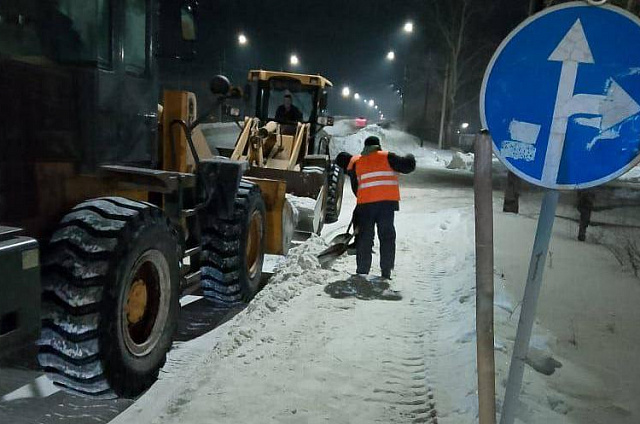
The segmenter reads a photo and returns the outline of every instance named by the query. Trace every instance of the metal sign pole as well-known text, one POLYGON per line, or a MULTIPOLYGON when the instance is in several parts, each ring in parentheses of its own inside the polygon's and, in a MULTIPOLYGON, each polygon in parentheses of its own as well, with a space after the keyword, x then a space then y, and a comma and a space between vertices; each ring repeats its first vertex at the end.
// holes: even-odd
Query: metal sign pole
POLYGON ((476 263, 476 317, 479 423, 484 424, 496 424, 495 390, 494 324, 494 259, 493 226, 492 169, 492 143, 491 138, 487 130, 483 130, 475 139, 474 180, 476 263))
POLYGON ((527 356, 542 280, 545 265, 557 207, 559 192, 555 190, 548 190, 545 194, 542 204, 532 253, 530 262, 528 275, 511 362, 501 417, 500 424, 513 424, 524 374, 525 360, 527 356))

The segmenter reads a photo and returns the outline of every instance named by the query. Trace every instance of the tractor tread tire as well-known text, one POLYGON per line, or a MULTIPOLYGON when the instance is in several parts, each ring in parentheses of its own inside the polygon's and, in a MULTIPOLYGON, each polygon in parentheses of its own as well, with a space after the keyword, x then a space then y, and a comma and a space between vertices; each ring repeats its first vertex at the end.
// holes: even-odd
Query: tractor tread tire
MULTIPOLYGON (((123 378, 113 365, 109 366, 109 357, 116 348, 105 343, 104 334, 108 329, 109 323, 105 322, 106 297, 114 295, 116 282, 111 276, 114 268, 127 250, 129 241, 140 231, 150 228, 159 228, 168 232, 175 241, 176 235, 160 210, 150 204, 121 198, 108 197, 82 202, 62 219, 60 226, 51 238, 43 259, 42 304, 42 330, 37 344, 39 348, 38 361, 47 375, 56 385, 64 390, 83 397, 110 399, 120 396, 133 397, 150 386, 157 377, 158 370, 165 363, 163 358, 155 372, 123 378)), ((173 327, 170 319, 166 326, 173 327)))
MULTIPOLYGON (((240 184, 234 204, 234 213, 230 219, 214 219, 202 229, 201 286, 206 298, 219 306, 228 307, 238 306, 248 302, 254 297, 257 291, 257 283, 261 278, 261 268, 252 279, 248 276, 245 247, 248 228, 248 220, 252 212, 257 209, 262 215, 264 227, 266 213, 261 191, 258 185, 243 179, 240 184)), ((261 240, 262 246, 259 260, 262 265, 264 250, 264 231, 261 240)))
POLYGON ((328 176, 328 191, 326 211, 325 222, 330 224, 338 221, 340 215, 342 204, 344 186, 345 176, 343 169, 336 164, 332 162, 328 176))

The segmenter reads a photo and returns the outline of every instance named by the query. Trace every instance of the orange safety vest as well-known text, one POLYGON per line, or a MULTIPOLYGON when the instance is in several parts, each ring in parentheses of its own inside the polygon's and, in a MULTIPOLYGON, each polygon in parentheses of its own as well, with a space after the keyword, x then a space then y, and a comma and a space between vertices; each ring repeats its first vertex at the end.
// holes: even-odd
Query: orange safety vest
POLYGON ((378 151, 362 156, 358 155, 352 157, 347 169, 351 170, 355 169, 358 180, 357 203, 362 204, 386 201, 400 201, 399 182, 398 175, 391 167, 388 161, 388 156, 389 152, 383 151, 378 151))

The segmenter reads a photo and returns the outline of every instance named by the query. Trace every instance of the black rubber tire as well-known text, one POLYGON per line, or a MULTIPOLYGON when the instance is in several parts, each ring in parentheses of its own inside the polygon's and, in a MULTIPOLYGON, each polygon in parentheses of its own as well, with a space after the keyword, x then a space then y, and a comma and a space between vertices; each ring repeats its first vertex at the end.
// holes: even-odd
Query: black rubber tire
MULTIPOLYGON (((152 385, 165 361, 177 323, 179 308, 179 265, 180 251, 177 235, 160 209, 152 205, 117 197, 111 197, 85 201, 62 219, 59 229, 53 235, 43 259, 43 293, 42 330, 38 343, 39 347, 38 360, 47 375, 61 388, 80 396, 98 398, 135 397, 152 385), (160 327, 155 332, 159 338, 146 351, 135 356, 125 343, 123 316, 123 304, 128 295, 127 283, 138 261, 151 251, 165 261, 166 288, 156 290, 166 294, 160 327)), ((158 316, 151 316, 149 323, 155 323, 158 316)))
POLYGON ((325 219, 325 223, 334 223, 338 221, 341 211, 345 178, 344 170, 335 163, 332 163, 328 175, 328 193, 325 219))
POLYGON ((201 284, 205 297, 211 301, 223 307, 231 307, 249 302, 261 288, 262 270, 264 259, 266 232, 266 210, 260 187, 256 184, 242 179, 235 202, 235 212, 233 218, 224 220, 218 218, 211 219, 210 223, 204 222, 202 233, 201 284), (261 222, 259 248, 257 259, 254 272, 250 269, 252 265, 248 263, 247 252, 249 234, 251 219, 254 213, 260 214, 261 222))

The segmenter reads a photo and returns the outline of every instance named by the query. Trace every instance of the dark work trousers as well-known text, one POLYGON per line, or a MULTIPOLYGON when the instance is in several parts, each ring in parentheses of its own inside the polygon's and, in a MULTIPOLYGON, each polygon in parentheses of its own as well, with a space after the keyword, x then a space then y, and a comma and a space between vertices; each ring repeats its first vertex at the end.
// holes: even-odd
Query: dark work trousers
POLYGON ((372 251, 374 243, 375 229, 377 226, 378 237, 380 244, 380 266, 383 274, 388 273, 394 268, 396 235, 394 224, 394 218, 397 207, 392 204, 386 203, 374 203, 357 205, 357 219, 358 233, 356 249, 357 273, 362 274, 368 274, 370 270, 372 261, 372 251))

